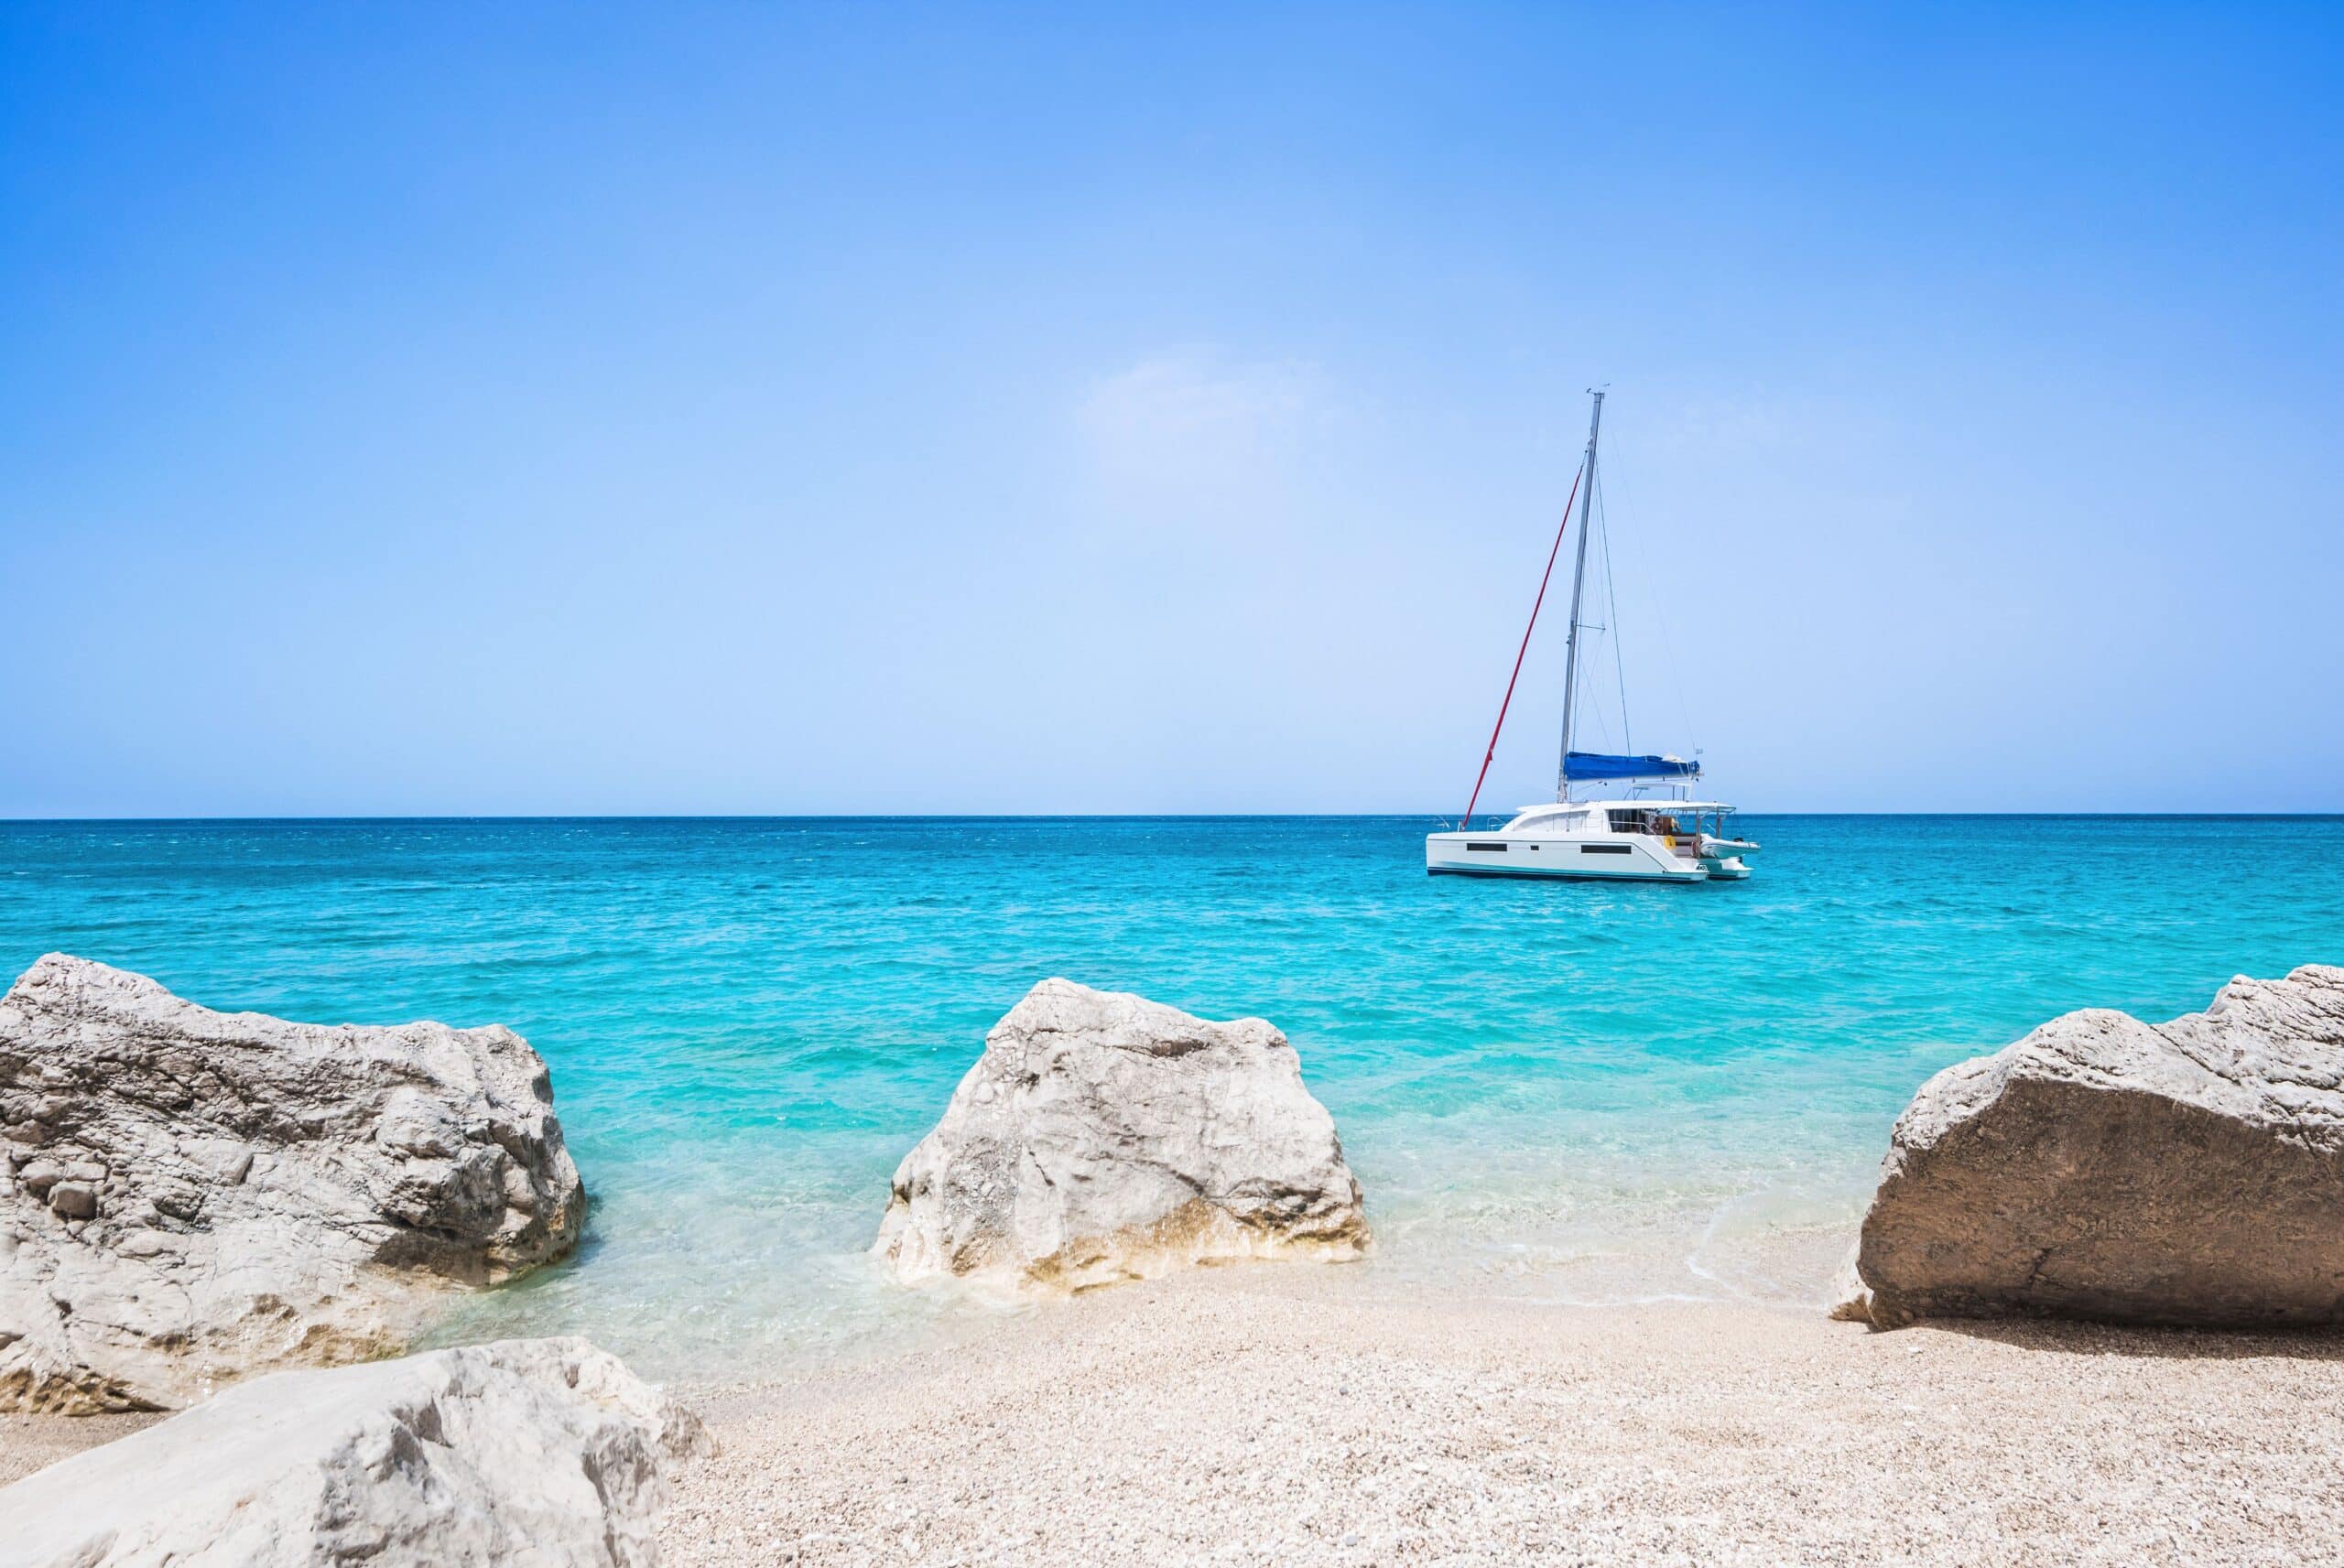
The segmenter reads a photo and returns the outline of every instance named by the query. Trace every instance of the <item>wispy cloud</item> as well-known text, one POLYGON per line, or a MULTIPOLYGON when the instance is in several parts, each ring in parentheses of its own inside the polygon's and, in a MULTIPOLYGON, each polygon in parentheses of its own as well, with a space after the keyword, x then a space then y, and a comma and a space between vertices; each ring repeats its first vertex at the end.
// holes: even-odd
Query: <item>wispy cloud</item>
POLYGON ((1077 423, 1100 481, 1111 489, 1135 486, 1189 494, 1275 483, 1286 464, 1335 419, 1337 406, 1331 384, 1317 366, 1300 360, 1243 360, 1215 349, 1191 347, 1154 354, 1091 384, 1077 406, 1077 423))

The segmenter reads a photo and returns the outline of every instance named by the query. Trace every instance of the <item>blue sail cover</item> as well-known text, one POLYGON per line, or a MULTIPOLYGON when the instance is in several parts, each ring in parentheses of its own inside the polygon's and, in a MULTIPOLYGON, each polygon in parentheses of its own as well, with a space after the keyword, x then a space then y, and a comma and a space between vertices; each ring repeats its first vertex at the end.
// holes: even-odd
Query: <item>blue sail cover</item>
POLYGON ((1632 756, 1590 753, 1573 751, 1566 758, 1565 775, 1567 780, 1611 780, 1692 778, 1700 776, 1699 762, 1670 756, 1654 755, 1632 756))

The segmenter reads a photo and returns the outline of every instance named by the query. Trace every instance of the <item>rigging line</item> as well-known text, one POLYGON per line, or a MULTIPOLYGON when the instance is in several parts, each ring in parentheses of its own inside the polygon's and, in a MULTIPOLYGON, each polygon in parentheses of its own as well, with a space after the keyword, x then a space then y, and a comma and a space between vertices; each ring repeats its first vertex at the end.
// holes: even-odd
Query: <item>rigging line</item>
POLYGON ((1585 465, 1584 460, 1576 473, 1550 554, 1497 718, 1464 817, 1460 819, 1459 828, 1469 827, 1471 813, 1494 753, 1528 644, 1569 519, 1570 507, 1576 499, 1585 465))
MULTIPOLYGON (((1609 622, 1613 628, 1622 624, 1616 604, 1616 579, 1608 527, 1608 510, 1604 507, 1605 496, 1602 475, 1600 470, 1593 488, 1593 495, 1601 520, 1598 535, 1602 542, 1609 622)), ((1614 663, 1622 726, 1622 752, 1633 755, 1631 720, 1625 693, 1623 640, 1619 632, 1609 633, 1614 663)))
MULTIPOLYGON (((1676 643, 1661 596, 1654 590, 1655 579, 1643 568, 1642 557, 1632 554, 1632 560, 1646 593, 1659 628, 1664 657, 1679 709, 1679 721, 1690 742, 1694 730, 1685 696, 1680 666, 1676 655, 1676 643)), ((1632 514, 1636 514, 1632 484, 1626 480, 1622 442, 1615 434, 1612 443, 1612 458, 1609 466, 1622 484, 1623 500, 1632 514)))
MULTIPOLYGON (((1601 511, 1603 495, 1601 469, 1600 465, 1592 487, 1589 543, 1591 548, 1603 553, 1591 557, 1598 572, 1609 572, 1609 538, 1601 511)), ((1580 711, 1592 725, 1602 750, 1615 750, 1609 724, 1609 716, 1595 703, 1590 698, 1580 711)), ((1579 622, 1579 631, 1601 633, 1601 651, 1617 661, 1617 640, 1611 616, 1604 624, 1579 622)), ((1585 677, 1590 685, 1594 682, 1595 649, 1590 646, 1585 664, 1585 677)))

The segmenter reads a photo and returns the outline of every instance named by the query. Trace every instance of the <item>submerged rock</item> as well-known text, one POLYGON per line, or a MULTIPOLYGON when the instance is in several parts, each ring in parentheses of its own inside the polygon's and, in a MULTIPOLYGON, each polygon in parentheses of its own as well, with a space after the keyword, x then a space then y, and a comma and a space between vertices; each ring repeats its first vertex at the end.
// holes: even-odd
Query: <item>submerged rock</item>
POLYGON ((645 1568, 658 1562, 654 1530, 668 1497, 671 1465, 711 1447, 698 1421, 588 1341, 573 1338, 513 1341, 436 1352, 360 1367, 274 1374, 247 1382, 170 1420, 63 1461, 0 1491, 0 1568, 117 1568, 169 1563, 435 1568, 449 1563, 537 1563, 645 1568))
POLYGON ((197 1007, 143 977, 59 954, 37 962, 0 1000, 0 1409, 72 1412, 190 1405, 219 1384, 274 1368, 364 1360, 403 1351, 435 1301, 451 1288, 494 1283, 569 1251, 579 1231, 586 1198, 562 1138, 543 1060, 505 1028, 316 1026, 197 1007))
POLYGON ((2344 968, 2303 967, 2282 980, 2233 979, 2206 1011, 2152 1026, 2116 1011, 2089 1010, 2056 1018, 2001 1052, 1950 1067, 1927 1082, 1898 1121, 1837 1314, 1889 1326, 1923 1316, 2056 1315, 2173 1325, 2296 1325, 2344 1324, 2344 968))
POLYGON ((1297 1055, 1280 1032, 1258 1018, 1212 1023, 1144 999, 1049 979, 1036 986, 989 1033, 983 1054, 960 1084, 940 1122, 901 1162, 874 1251, 905 1281, 982 1274, 1042 1287, 1079 1290, 1199 1261, 1243 1257, 1356 1258, 1369 1240, 1358 1184, 1346 1164, 1331 1118, 1303 1085, 1297 1055))

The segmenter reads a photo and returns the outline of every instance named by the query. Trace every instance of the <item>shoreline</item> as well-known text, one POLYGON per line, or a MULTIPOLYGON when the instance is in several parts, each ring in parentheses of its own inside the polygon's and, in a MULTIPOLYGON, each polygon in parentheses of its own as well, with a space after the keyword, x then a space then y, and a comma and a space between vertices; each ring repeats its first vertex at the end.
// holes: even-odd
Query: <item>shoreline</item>
MULTIPOLYGON (((1828 1309, 1829 1279, 1856 1233, 1853 1223, 1739 1238, 1741 1267, 1725 1276, 1646 1243, 1559 1261, 1546 1256, 1483 1260, 1463 1267, 1457 1257, 1382 1248, 1362 1260, 1338 1263, 1238 1261, 1210 1265, 1191 1272, 1069 1296, 1000 1294, 945 1280, 911 1293, 890 1282, 881 1286, 908 1314, 842 1340, 807 1346, 765 1362, 747 1377, 687 1370, 659 1378, 661 1386, 703 1416, 754 1408, 784 1390, 834 1387, 888 1375, 894 1368, 963 1354, 990 1355, 1004 1340, 1029 1333, 1046 1338, 1064 1331, 1061 1314, 1083 1323, 1101 1312, 1119 1311, 1121 1298, 1201 1290, 1259 1289, 1371 1311, 1405 1312, 1438 1301, 1444 1310, 1601 1314, 1707 1308, 1751 1314, 1756 1320, 1822 1316, 1828 1309), (1713 1285, 1719 1294, 1700 1295, 1668 1288, 1677 1278, 1713 1285), (1578 1294, 1573 1287, 1591 1278, 1627 1293, 1578 1294)), ((149 1411, 85 1416, 0 1412, 0 1487, 179 1413, 149 1411)), ((493 1339, 591 1332, 561 1325, 482 1326, 463 1315, 472 1303, 459 1303, 416 1346, 431 1349, 493 1339)))
MULTIPOLYGON (((960 1319, 944 1337, 774 1379, 669 1385, 710 1425, 719 1453, 682 1468, 660 1535, 666 1563, 684 1568, 747 1564, 1207 1563, 1969 1563, 1999 1557, 2072 1562, 2307 1561, 2344 1550, 2344 1336, 2127 1328, 2047 1321, 1934 1322, 1883 1334, 1795 1305, 1705 1302, 1573 1306, 1391 1279, 1349 1266, 1245 1262, 960 1319)), ((161 1417, 0 1417, 0 1484, 161 1417)))

